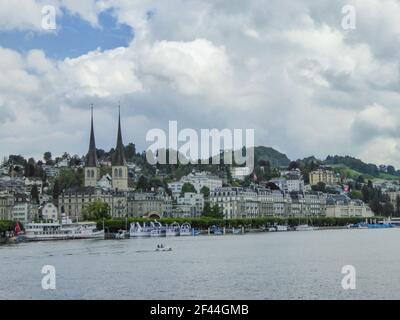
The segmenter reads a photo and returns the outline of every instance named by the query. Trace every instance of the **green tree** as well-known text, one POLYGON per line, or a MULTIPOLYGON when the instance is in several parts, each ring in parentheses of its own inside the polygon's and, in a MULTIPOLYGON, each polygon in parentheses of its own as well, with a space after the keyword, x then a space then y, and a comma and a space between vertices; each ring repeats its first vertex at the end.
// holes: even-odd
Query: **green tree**
POLYGON ((84 220, 90 220, 109 219, 110 217, 110 209, 109 204, 101 201, 94 201, 85 206, 82 211, 84 220))
POLYGON ((194 186, 190 183, 186 182, 187 183, 184 183, 182 187, 181 194, 182 196, 185 192, 186 193, 190 192, 195 193, 197 192, 194 186))
POLYGON ((52 156, 51 152, 48 151, 44 153, 43 158, 47 164, 49 162, 52 160, 52 156))
POLYGON ((206 199, 208 199, 210 195, 210 190, 207 186, 203 186, 200 191, 201 195, 202 193, 204 197, 206 199))
POLYGON ((384 203, 382 211, 383 216, 390 217, 388 216, 393 216, 394 214, 394 207, 391 202, 388 202, 384 203))
POLYGON ((34 185, 31 189, 31 198, 34 203, 38 204, 39 202, 39 193, 38 189, 36 185, 34 185))
POLYGON ((54 182, 53 191, 52 193, 53 199, 55 202, 57 201, 61 192, 60 193, 60 188, 59 181, 57 178, 54 182))

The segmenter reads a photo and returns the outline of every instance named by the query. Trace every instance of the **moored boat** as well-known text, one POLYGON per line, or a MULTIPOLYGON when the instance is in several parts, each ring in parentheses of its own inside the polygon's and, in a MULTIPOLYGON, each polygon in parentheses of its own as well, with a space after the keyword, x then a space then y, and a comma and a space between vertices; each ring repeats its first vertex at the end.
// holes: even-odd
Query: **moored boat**
POLYGON ((65 216, 63 216, 60 222, 50 222, 30 223, 26 224, 25 231, 24 240, 29 241, 61 240, 82 239, 104 239, 104 230, 98 230, 95 222, 79 222, 73 223, 72 220, 65 216))
POLYGON ((188 223, 183 223, 180 227, 180 228, 179 232, 180 236, 191 236, 192 234, 192 229, 190 224, 188 223))

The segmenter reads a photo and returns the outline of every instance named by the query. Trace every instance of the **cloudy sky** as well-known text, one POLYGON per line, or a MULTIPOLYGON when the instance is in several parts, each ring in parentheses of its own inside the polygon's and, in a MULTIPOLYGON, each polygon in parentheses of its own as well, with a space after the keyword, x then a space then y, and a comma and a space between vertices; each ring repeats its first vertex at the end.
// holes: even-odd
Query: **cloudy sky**
POLYGON ((400 2, 396 0, 246 0, 22 0, 2 0, 0 10, 0 155, 19 154, 40 158, 48 149, 55 155, 64 152, 85 154, 88 146, 89 104, 95 104, 95 128, 98 148, 108 149, 115 145, 118 101, 121 102, 125 143, 133 141, 141 151, 149 145, 145 141, 146 132, 153 128, 167 128, 169 120, 177 120, 179 128, 230 128, 255 129, 256 144, 274 147, 294 159, 310 155, 325 157, 330 154, 352 155, 369 162, 400 165, 399 125, 400 111, 399 78, 400 2), (56 9, 57 30, 42 29, 43 5, 53 5, 56 9), (353 5, 356 10, 356 29, 345 30, 342 26, 344 5, 353 5))

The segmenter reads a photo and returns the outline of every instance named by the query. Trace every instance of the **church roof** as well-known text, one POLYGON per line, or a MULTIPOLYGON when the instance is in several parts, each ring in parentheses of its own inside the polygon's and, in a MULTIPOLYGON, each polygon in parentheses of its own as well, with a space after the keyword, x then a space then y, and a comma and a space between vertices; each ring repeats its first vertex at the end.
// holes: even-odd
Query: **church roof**
POLYGON ((96 167, 97 165, 97 153, 96 148, 94 131, 93 118, 93 105, 91 108, 91 130, 90 135, 89 150, 86 159, 86 167, 96 167))
POLYGON ((120 110, 119 109, 118 128, 117 139, 117 143, 114 155, 112 159, 112 165, 115 166, 125 166, 126 164, 125 156, 124 151, 124 147, 122 139, 121 124, 120 114, 120 110))

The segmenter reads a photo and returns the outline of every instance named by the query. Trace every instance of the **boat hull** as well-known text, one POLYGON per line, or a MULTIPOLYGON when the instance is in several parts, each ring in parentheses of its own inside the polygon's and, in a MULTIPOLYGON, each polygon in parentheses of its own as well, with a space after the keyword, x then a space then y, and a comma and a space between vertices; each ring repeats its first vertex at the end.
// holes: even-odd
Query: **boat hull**
POLYGON ((45 241, 64 240, 68 240, 89 239, 104 239, 104 230, 99 231, 89 234, 53 234, 29 235, 25 235, 24 241, 45 241))

